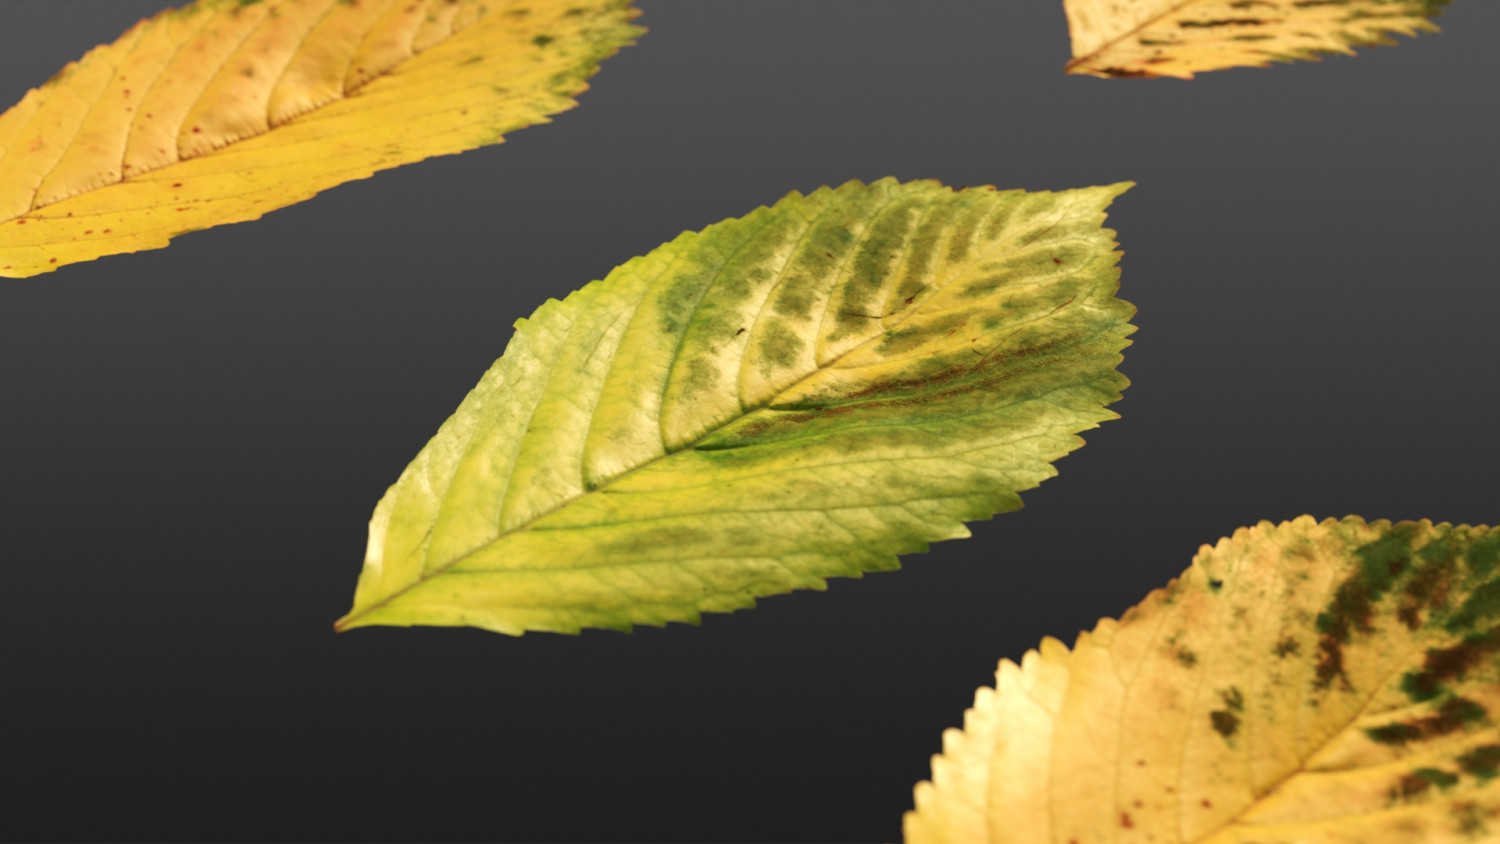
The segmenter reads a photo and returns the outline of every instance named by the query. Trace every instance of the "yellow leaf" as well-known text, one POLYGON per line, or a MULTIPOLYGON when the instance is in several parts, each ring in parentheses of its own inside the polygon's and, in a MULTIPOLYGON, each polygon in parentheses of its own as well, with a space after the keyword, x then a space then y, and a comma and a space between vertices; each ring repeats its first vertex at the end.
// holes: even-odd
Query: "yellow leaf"
POLYGON ((112 44, 95 48, 0 116, 0 276, 25 277, 105 255, 164 247, 176 234, 255 218, 342 183, 410 162, 500 142, 504 133, 538 123, 570 107, 599 62, 643 31, 626 23, 635 15, 627 0, 203 0, 141 21, 112 44))
POLYGON ((1494 841, 1500 836, 1500 659, 1500 530, 1443 524, 1303 518, 1279 525, 1264 522, 1202 550, 1186 573, 1123 615, 1079 636, 1073 651, 1050 637, 1017 664, 1001 661, 995 688, 980 688, 962 731, 948 730, 930 782, 919 783, 904 825, 908 842, 1155 842, 1159 844, 1327 844, 1494 841))
POLYGON ((1271 61, 1289 62, 1331 53, 1353 54, 1352 46, 1391 44, 1390 32, 1415 35, 1418 30, 1439 31, 1429 20, 1449 0, 1063 0, 1072 40, 1073 58, 1067 65, 1067 72, 1105 77, 1191 77, 1197 72, 1245 66, 1268 67, 1271 61))

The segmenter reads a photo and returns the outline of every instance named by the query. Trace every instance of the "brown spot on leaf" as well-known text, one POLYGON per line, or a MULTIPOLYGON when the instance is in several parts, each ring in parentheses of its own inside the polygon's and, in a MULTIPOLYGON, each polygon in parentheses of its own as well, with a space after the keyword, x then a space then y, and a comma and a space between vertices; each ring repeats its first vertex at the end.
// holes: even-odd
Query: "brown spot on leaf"
POLYGON ((1115 67, 1099 68, 1099 73, 1115 78, 1140 78, 1144 79, 1153 78, 1157 78, 1158 74, 1143 70, 1121 68, 1115 67))
POLYGON ((1417 526, 1410 522, 1393 525, 1386 534, 1356 550, 1360 562, 1355 571, 1338 586, 1327 608, 1316 617, 1316 628, 1320 635, 1315 680, 1317 689, 1326 689, 1337 677, 1347 686, 1343 663, 1343 646, 1349 643, 1352 632, 1368 633, 1372 631, 1373 606, 1394 584, 1396 578, 1406 572, 1411 563, 1411 544, 1417 526))
POLYGON ((1425 653, 1423 671, 1403 677, 1403 690, 1414 700, 1421 701, 1434 697, 1441 691, 1443 682, 1452 679, 1462 679, 1469 670, 1500 650, 1500 628, 1471 635, 1452 647, 1430 649, 1425 653))
POLYGON ((1221 709, 1210 712, 1210 719, 1213 729, 1217 732, 1227 741, 1236 734, 1240 721, 1239 717, 1230 711, 1221 709))
POLYGON ((1399 778, 1398 782, 1391 790, 1391 798, 1404 800, 1419 795, 1431 787, 1431 783, 1422 777, 1411 774, 1406 774, 1399 778))
POLYGON ((1397 613, 1400 620, 1411 630, 1416 630, 1421 624, 1420 610, 1424 607, 1442 607, 1446 605, 1452 580, 1457 566, 1456 548, 1445 542, 1434 542, 1423 548, 1420 554, 1424 563, 1412 575, 1402 589, 1397 613))
POLYGON ((1379 743, 1398 746, 1422 739, 1442 736, 1458 731, 1467 723, 1483 720, 1488 713, 1483 706, 1471 700, 1460 697, 1452 697, 1433 714, 1419 718, 1414 718, 1364 730, 1367 737, 1379 743))
POLYGON ((1257 18, 1226 18, 1201 21, 1185 20, 1177 22, 1180 28, 1214 28, 1228 26, 1259 26, 1271 22, 1257 18))

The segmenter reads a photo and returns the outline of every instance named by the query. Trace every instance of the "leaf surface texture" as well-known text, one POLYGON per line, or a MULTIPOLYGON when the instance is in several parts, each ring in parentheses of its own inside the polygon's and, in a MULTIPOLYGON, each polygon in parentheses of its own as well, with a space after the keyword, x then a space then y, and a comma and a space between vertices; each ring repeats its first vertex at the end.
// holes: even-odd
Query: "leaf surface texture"
POLYGON ((1438 31, 1430 21, 1449 0, 1064 0, 1072 41, 1073 59, 1067 64, 1067 72, 1105 77, 1192 77, 1195 73, 1243 66, 1266 67, 1271 63, 1320 58, 1322 54, 1352 54, 1355 46, 1393 44, 1391 33, 1414 35, 1419 31, 1438 31))
POLYGON ((377 505, 353 608, 338 625, 470 625, 507 633, 696 621, 700 613, 749 607, 757 596, 824 586, 825 578, 897 567, 896 555, 969 534, 963 523, 1021 506, 1017 493, 1054 474, 1049 463, 1082 443, 1075 434, 1115 415, 1104 409, 1127 383, 1115 370, 1134 308, 1118 299, 1113 233, 1102 228, 1104 209, 1128 184, 1053 193, 946 188, 936 183, 886 181, 818 190, 675 239, 520 322, 507 350, 377 505))
POLYGON ((571 107, 598 63, 641 31, 627 23, 634 13, 625 0, 203 0, 141 21, 112 44, 95 48, 0 116, 0 276, 24 277, 109 254, 159 248, 180 233, 261 216, 341 183, 410 162, 499 142, 502 135, 571 107))
POLYGON ((962 731, 948 730, 930 782, 920 783, 905 825, 907 842, 1194 842, 1198 844, 1393 844, 1492 841, 1500 834, 1500 729, 1500 530, 1426 523, 1301 518, 1278 526, 1264 522, 1202 550, 1186 573, 1123 615, 1080 635, 1072 650, 1050 637, 1017 664, 1001 661, 995 688, 980 688, 962 731))

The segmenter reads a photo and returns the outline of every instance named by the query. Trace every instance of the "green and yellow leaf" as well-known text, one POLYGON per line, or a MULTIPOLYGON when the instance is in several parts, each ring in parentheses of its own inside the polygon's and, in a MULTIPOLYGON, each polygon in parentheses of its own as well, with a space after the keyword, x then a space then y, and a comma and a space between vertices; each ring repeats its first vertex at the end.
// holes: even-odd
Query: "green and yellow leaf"
POLYGON ((1159 844, 1433 844, 1500 840, 1500 530, 1418 522, 1301 519, 1277 525, 1264 522, 1201 550, 1190 569, 1115 621, 1106 619, 1069 649, 1050 637, 1017 664, 1001 661, 995 688, 980 688, 962 731, 948 730, 930 781, 916 786, 916 809, 904 819, 907 842, 1155 842, 1159 844))
POLYGON ((1395 43, 1389 34, 1415 35, 1419 31, 1439 31, 1430 21, 1449 0, 1063 0, 1072 40, 1073 57, 1066 72, 1104 77, 1193 77, 1194 73, 1237 67, 1268 67, 1270 63, 1319 58, 1322 54, 1353 54, 1353 47, 1395 43))
POLYGON ((681 236, 521 322, 502 356, 378 504, 352 610, 336 625, 469 625, 511 634, 698 620, 700 613, 750 607, 758 596, 825 586, 825 578, 898 567, 895 555, 924 550, 930 542, 969 535, 963 523, 1020 507, 1018 494, 1055 473, 1049 464, 1082 443, 1075 434, 1106 419, 1126 380, 1115 371, 1134 308, 1115 298, 1118 277, 1112 232, 1101 228, 1105 208, 1128 184, 1053 193, 946 188, 936 183, 886 180, 788 196, 773 206, 681 236))
POLYGON ((97 47, 0 115, 0 276, 25 277, 105 255, 159 248, 180 233, 258 217, 342 183, 410 162, 500 142, 501 136, 571 107, 600 62, 638 35, 627 0, 203 0, 141 21, 113 44, 97 47))

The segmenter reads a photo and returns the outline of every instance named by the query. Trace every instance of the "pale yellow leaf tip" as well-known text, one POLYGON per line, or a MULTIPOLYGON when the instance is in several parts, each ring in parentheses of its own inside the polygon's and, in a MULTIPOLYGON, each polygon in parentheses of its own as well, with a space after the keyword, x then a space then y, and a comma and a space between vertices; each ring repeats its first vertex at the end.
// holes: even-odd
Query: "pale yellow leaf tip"
POLYGON ((1272 62, 1315 60, 1326 54, 1352 54, 1354 46, 1390 45, 1392 32, 1412 36, 1420 31, 1437 32, 1439 28, 1430 21, 1449 0, 1063 0, 1074 54, 1065 67, 1067 73, 1113 78, 1172 77, 1190 79, 1198 72, 1238 67, 1269 67, 1272 62))

